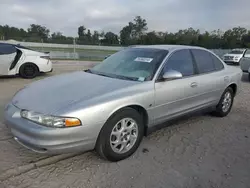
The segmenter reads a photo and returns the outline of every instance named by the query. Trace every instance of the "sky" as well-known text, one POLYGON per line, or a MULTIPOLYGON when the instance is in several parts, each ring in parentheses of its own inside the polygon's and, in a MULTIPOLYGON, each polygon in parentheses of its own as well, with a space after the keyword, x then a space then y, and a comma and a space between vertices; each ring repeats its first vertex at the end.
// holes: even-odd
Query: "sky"
POLYGON ((250 0, 0 0, 0 25, 8 25, 27 29, 30 24, 39 24, 48 27, 52 33, 59 31, 68 36, 76 36, 78 26, 83 25, 92 31, 94 30, 118 33, 128 22, 133 20, 135 16, 139 15, 147 20, 149 31, 166 31, 173 32, 190 27, 204 31, 211 31, 217 29, 225 30, 237 26, 241 26, 250 29, 250 0))

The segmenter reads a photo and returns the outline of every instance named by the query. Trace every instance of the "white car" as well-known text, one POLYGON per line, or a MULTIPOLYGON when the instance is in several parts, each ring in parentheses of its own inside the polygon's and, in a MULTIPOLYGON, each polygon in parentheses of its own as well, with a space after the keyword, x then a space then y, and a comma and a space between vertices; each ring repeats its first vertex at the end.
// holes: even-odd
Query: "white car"
POLYGON ((50 57, 48 53, 38 52, 19 45, 16 45, 4 43, 0 43, 0 74, 1 76, 6 75, 19 75, 24 78, 34 78, 40 73, 52 72, 53 68, 52 67, 52 63, 50 59, 50 57))
POLYGON ((228 64, 234 64, 239 65, 239 63, 241 59, 244 55, 244 54, 246 51, 246 49, 233 49, 232 51, 224 55, 223 56, 223 61, 228 64))

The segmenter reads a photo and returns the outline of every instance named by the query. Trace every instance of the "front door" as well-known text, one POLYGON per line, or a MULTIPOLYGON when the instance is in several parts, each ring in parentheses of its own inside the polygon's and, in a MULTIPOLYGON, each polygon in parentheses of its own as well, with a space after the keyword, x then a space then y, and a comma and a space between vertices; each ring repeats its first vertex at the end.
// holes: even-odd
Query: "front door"
POLYGON ((0 44, 0 75, 8 75, 8 72, 11 64, 14 60, 16 55, 16 50, 14 46, 7 44, 0 44))
POLYGON ((156 124, 161 123, 167 120, 179 115, 184 114, 195 109, 198 105, 196 101, 197 91, 199 87, 198 82, 196 75, 196 71, 193 59, 189 50, 178 50, 172 54, 165 64, 163 69, 159 76, 161 77, 165 71, 166 72, 169 70, 175 70, 181 73, 183 77, 179 79, 174 80, 156 81, 155 86, 155 98, 154 115, 156 124))

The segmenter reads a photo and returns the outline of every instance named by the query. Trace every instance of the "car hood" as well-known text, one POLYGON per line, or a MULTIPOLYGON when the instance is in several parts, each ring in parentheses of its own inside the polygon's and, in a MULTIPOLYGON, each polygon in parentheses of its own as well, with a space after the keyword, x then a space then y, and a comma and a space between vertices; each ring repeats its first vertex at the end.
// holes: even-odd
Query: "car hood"
POLYGON ((236 59, 236 57, 240 58, 244 55, 242 54, 225 54, 224 57, 226 56, 235 57, 236 59))
POLYGON ((121 89, 141 83, 140 82, 130 81, 106 77, 80 71, 80 72, 69 73, 50 77, 33 83, 24 88, 18 92, 16 94, 13 98, 12 103, 19 108, 47 114, 52 114, 65 107, 73 103, 80 101, 86 101, 115 91, 121 89))

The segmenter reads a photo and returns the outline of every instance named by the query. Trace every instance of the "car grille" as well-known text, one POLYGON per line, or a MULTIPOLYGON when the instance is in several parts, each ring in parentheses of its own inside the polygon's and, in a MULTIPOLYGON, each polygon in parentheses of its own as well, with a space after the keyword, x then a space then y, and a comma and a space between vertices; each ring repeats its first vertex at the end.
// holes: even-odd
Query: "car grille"
POLYGON ((235 58, 232 56, 224 56, 224 59, 227 60, 233 60, 235 58))

